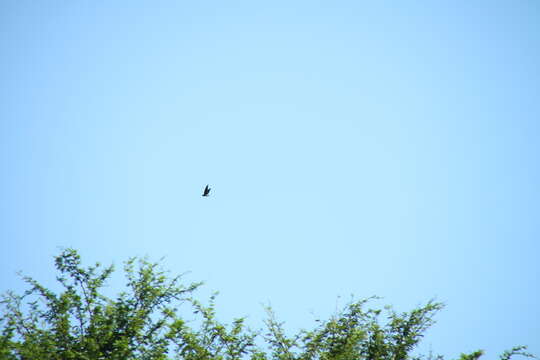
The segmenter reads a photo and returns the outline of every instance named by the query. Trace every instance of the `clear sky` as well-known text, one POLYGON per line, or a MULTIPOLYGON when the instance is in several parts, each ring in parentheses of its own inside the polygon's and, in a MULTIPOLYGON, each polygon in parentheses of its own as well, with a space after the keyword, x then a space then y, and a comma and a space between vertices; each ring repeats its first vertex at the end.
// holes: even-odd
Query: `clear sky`
POLYGON ((540 3, 536 1, 154 1, 52 1, 4 0, 0 5, 0 291, 23 288, 15 273, 18 269, 50 285, 54 281, 53 258, 61 247, 75 247, 88 264, 98 261, 120 265, 130 256, 165 257, 165 266, 176 273, 191 271, 187 279, 206 281, 205 291, 219 290, 218 305, 223 319, 246 315, 251 323, 260 325, 264 315, 261 304, 270 302, 290 329, 313 326, 314 315, 327 316, 352 293, 360 298, 375 295, 405 311, 434 297, 448 305, 424 340, 424 348, 450 356, 480 348, 491 358, 514 345, 525 344, 540 355, 540 190, 540 3), (200 197, 206 183, 213 187, 210 198, 200 197))

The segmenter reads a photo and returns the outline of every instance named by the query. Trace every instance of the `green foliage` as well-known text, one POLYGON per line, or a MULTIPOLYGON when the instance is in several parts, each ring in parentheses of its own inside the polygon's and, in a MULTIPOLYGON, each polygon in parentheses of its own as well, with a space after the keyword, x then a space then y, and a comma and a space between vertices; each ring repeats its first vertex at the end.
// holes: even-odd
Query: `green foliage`
POLYGON ((222 324, 216 320, 215 307, 215 295, 211 297, 209 306, 205 306, 191 297, 190 302, 193 308, 193 314, 201 316, 200 326, 198 330, 194 330, 187 325, 186 321, 177 317, 170 327, 169 338, 174 344, 174 352, 177 359, 196 360, 210 359, 221 360, 232 360, 241 359, 250 354, 252 359, 257 359, 259 355, 255 348, 254 342, 256 334, 247 330, 245 327, 243 318, 238 318, 233 321, 232 325, 228 326, 222 324))
POLYGON ((364 309, 369 299, 350 303, 342 310, 326 321, 319 321, 319 325, 312 331, 303 331, 296 337, 290 338, 286 337, 282 329, 282 324, 275 320, 273 313, 269 310, 269 319, 266 324, 269 331, 266 338, 274 350, 272 358, 288 360, 294 359, 305 360, 342 360, 365 359, 375 360, 384 359, 403 360, 409 358, 411 352, 429 326, 433 324, 433 315, 443 307, 441 303, 430 302, 426 305, 407 313, 398 314, 387 307, 387 321, 382 324, 379 320, 382 310, 364 309))
POLYGON ((470 354, 461 354, 459 360, 476 360, 479 358, 483 355, 483 351, 481 349, 470 354))
MULTIPOLYGON (((74 249, 67 249, 54 259, 62 291, 55 293, 28 276, 23 278, 30 288, 20 296, 8 291, 1 297, 2 312, 0 316, 0 360, 76 360, 120 359, 155 360, 175 359, 182 360, 364 360, 403 360, 414 359, 443 360, 442 356, 413 357, 412 352, 420 341, 428 328, 434 324, 434 315, 443 308, 443 304, 432 301, 409 312, 397 313, 389 307, 382 309, 365 309, 370 299, 351 302, 327 320, 317 320, 317 325, 311 330, 303 330, 292 336, 286 334, 282 322, 278 321, 271 308, 266 308, 265 332, 255 332, 245 327, 245 319, 238 318, 228 325, 216 320, 215 295, 210 298, 209 304, 205 305, 192 296, 201 283, 194 283, 184 286, 180 276, 170 278, 159 266, 144 259, 131 258, 125 263, 126 289, 114 298, 105 297, 102 289, 115 269, 111 266, 103 268, 98 264, 86 268, 82 267, 80 257, 74 249), (187 306, 187 310, 180 311, 180 305, 187 306), (192 314, 192 319, 180 314, 192 314)), ((508 360, 516 355, 534 357, 522 345, 505 352, 500 356, 500 360, 508 360)), ((468 354, 462 354, 458 360, 476 360, 482 356, 482 350, 468 354)))
POLYGON ((99 293, 114 269, 110 266, 102 269, 99 264, 86 268, 81 267, 80 257, 74 249, 67 249, 54 259, 56 268, 60 274, 57 278, 63 288, 62 293, 56 294, 47 289, 31 278, 23 277, 30 287, 22 296, 9 292, 3 296, 1 302, 4 306, 4 311, 0 318, 2 332, 0 354, 6 359, 164 359, 169 343, 166 335, 169 330, 166 322, 174 316, 174 308, 170 307, 171 302, 185 300, 200 284, 192 284, 186 287, 180 283, 180 277, 168 278, 158 265, 144 260, 130 259, 124 266, 127 279, 127 290, 119 294, 116 299, 110 299, 99 293))
POLYGON ((504 352, 500 357, 501 360, 509 360, 512 356, 516 355, 520 355, 526 357, 532 358, 536 358, 533 354, 526 352, 527 347, 525 346, 517 346, 513 348, 504 352))

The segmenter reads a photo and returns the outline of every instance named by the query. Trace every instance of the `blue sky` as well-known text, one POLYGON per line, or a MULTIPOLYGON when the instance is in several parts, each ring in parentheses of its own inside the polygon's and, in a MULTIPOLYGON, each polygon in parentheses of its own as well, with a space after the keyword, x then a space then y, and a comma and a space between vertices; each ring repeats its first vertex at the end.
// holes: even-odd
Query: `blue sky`
POLYGON ((50 285, 54 279, 52 258, 63 247, 76 247, 86 261, 120 264, 130 256, 165 257, 165 266, 176 273, 190 272, 188 279, 206 281, 205 291, 220 290, 218 305, 225 320, 246 314, 253 325, 262 325, 262 303, 270 303, 291 330, 313 325, 314 315, 327 316, 352 293, 360 298, 375 295, 405 311, 434 297, 448 305, 424 341, 423 349, 451 356, 481 348, 491 357, 514 345, 525 344, 540 355, 540 255, 538 214, 540 209, 540 5, 535 1, 440 1, 397 2, 241 1, 220 2, 140 1, 20 1, 4 1, 0 6, 0 236, 0 291, 23 288, 15 273, 19 269, 50 285), (213 189, 209 199, 199 196, 207 182, 213 189))

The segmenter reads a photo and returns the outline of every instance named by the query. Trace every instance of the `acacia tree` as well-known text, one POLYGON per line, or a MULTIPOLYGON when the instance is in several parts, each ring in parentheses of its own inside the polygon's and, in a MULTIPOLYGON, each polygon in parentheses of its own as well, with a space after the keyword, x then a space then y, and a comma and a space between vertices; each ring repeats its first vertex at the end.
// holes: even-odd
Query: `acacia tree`
MULTIPOLYGON (((398 360, 442 360, 442 356, 413 357, 412 352, 434 320, 434 315, 443 308, 443 304, 432 301, 409 312, 397 313, 389 307, 383 309, 365 309, 369 299, 352 302, 326 320, 319 320, 313 330, 302 330, 293 336, 287 335, 271 309, 267 308, 267 318, 264 331, 253 332, 245 326, 243 317, 236 319, 229 325, 221 323, 216 318, 214 295, 206 306, 192 296, 201 283, 182 284, 180 276, 170 278, 158 264, 143 259, 131 258, 125 264, 126 290, 111 298, 103 295, 103 287, 114 271, 113 266, 103 268, 98 264, 86 268, 81 265, 80 257, 74 249, 66 249, 54 259, 62 291, 55 293, 28 276, 23 278, 30 288, 21 295, 7 291, 1 298, 2 311, 0 315, 0 360, 63 360, 78 359, 95 360, 102 359, 163 360, 167 359, 196 360, 398 360)), ((505 352, 500 356, 500 360, 508 360, 515 355, 534 357, 521 346, 505 352)), ((482 356, 481 350, 468 354, 462 354, 458 360, 476 360, 482 356)))

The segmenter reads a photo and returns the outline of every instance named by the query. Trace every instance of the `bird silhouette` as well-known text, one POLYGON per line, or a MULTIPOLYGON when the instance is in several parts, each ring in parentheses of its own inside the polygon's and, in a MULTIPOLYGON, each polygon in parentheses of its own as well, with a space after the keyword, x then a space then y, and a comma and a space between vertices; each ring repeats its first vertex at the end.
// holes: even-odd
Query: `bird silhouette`
POLYGON ((204 197, 208 197, 211 189, 208 184, 207 186, 206 184, 206 186, 202 195, 204 197))

